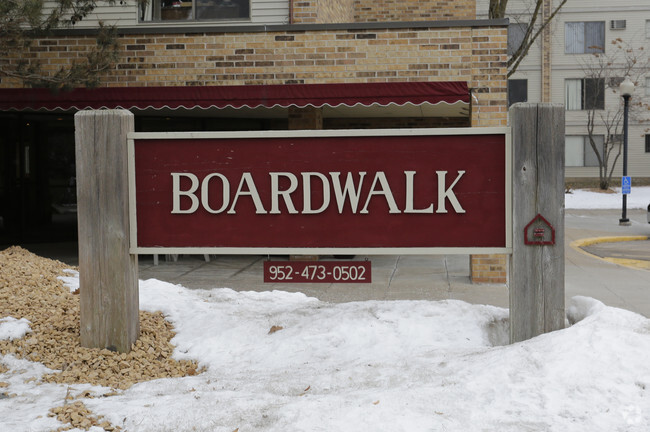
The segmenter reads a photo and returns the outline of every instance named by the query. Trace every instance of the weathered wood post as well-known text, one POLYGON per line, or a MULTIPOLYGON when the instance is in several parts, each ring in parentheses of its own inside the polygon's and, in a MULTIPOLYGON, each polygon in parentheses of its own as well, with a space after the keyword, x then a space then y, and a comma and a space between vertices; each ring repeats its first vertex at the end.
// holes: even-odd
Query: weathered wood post
POLYGON ((564 328, 565 317, 564 260, 564 184, 565 148, 564 144, 565 114, 564 107, 556 104, 540 104, 520 103, 512 106, 509 115, 513 141, 513 251, 510 264, 510 343, 526 340, 543 333, 564 328))
POLYGON ((78 211, 81 346, 93 348, 106 348, 128 353, 139 334, 139 305, 137 256, 129 254, 129 224, 127 158, 127 133, 134 130, 133 114, 125 110, 100 110, 96 111, 80 111, 75 116, 76 162, 78 211))

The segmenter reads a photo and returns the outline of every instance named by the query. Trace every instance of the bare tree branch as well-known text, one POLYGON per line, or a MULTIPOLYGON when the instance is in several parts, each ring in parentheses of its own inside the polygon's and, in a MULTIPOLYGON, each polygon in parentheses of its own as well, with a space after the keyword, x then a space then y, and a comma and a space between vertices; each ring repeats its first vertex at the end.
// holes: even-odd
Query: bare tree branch
POLYGON ((508 71, 507 76, 508 77, 515 73, 521 63, 527 55, 531 47, 542 33, 548 26, 558 13, 567 1, 568 0, 563 0, 551 14, 551 15, 542 21, 539 27, 535 27, 540 12, 543 5, 543 0, 537 0, 533 14, 521 44, 515 52, 510 57, 507 62, 508 71))
MULTIPOLYGON (((556 8, 552 11, 548 17, 541 18, 545 0, 533 0, 532 11, 528 20, 522 41, 513 54, 511 54, 507 62, 508 72, 508 77, 515 73, 521 63, 528 53, 530 49, 542 33, 549 25, 568 0, 562 0, 556 8)), ((488 15, 490 19, 500 19, 508 17, 507 8, 508 4, 508 0, 489 0, 489 6, 488 15)))
POLYGON ((504 18, 505 16, 508 0, 490 0, 489 5, 489 19, 497 19, 504 18))
MULTIPOLYGON (((650 71, 650 59, 642 46, 636 49, 618 37, 611 42, 612 47, 605 53, 595 53, 582 66, 586 79, 599 80, 603 85, 593 87, 592 91, 605 92, 608 88, 613 94, 618 94, 618 87, 623 78, 627 76, 638 86, 650 71)), ((593 104, 587 108, 587 134, 591 147, 596 154, 599 164, 599 188, 608 189, 611 185, 613 173, 622 151, 622 144, 620 138, 622 134, 623 105, 621 100, 615 108, 611 108, 600 109, 593 104), (599 148, 595 137, 602 134, 599 129, 605 131, 602 148, 599 148)), ((630 107, 630 116, 640 123, 648 121, 648 110, 650 106, 640 91, 634 98, 635 102, 630 107)), ((600 93, 594 93, 593 99, 600 97, 600 93)))

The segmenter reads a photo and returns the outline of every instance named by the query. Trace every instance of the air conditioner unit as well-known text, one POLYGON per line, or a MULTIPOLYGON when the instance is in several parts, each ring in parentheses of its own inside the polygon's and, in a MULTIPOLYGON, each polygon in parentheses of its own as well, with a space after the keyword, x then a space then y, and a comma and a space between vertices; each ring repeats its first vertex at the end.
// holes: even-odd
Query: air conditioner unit
POLYGON ((611 20, 610 23, 610 29, 615 30, 621 29, 625 29, 626 27, 626 20, 611 20))

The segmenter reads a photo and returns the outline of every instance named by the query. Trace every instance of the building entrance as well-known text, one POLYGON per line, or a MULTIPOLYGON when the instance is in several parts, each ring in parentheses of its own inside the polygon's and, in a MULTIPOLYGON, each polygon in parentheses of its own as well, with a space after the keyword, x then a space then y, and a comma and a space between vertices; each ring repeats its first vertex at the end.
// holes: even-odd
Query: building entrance
POLYGON ((52 242, 76 240, 77 236, 74 127, 72 115, 58 116, 54 115, 11 114, 0 117, 0 208, 0 245, 7 245, 40 242, 52 242))

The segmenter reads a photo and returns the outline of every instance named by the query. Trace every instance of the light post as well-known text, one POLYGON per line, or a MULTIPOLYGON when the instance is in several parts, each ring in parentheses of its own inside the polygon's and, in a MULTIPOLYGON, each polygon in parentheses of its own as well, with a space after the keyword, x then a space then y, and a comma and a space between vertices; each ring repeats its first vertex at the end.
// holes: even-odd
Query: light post
MULTIPOLYGON (((629 100, 634 90, 634 83, 627 76, 624 81, 620 85, 619 89, 624 101, 624 114, 623 137, 623 178, 627 177, 628 149, 628 128, 629 106, 629 100)), ((630 225, 630 221, 627 217, 627 193, 622 193, 622 216, 619 221, 619 225, 630 225)))

